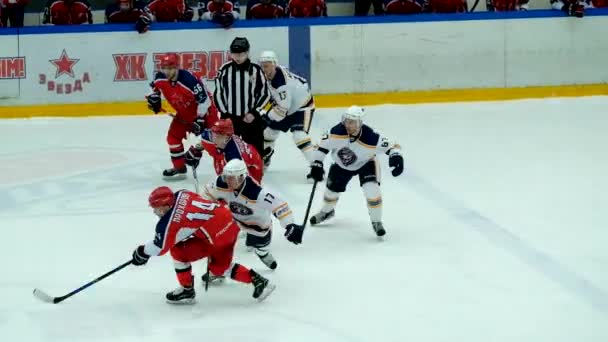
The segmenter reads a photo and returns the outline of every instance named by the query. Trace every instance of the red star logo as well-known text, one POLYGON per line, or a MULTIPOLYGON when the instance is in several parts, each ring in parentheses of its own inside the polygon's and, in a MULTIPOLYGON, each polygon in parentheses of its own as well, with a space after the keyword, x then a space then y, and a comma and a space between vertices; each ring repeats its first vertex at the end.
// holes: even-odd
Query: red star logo
POLYGON ((57 69, 56 73, 55 78, 56 79, 63 74, 66 74, 73 78, 74 78, 73 66, 80 60, 78 59, 70 59, 66 52, 65 48, 60 55, 59 59, 49 60, 50 63, 54 65, 57 69))

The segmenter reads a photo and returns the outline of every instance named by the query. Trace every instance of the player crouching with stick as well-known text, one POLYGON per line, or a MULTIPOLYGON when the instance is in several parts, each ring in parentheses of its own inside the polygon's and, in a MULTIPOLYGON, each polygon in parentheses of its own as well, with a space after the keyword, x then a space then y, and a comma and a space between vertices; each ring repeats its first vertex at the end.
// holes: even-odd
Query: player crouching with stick
POLYGON ((240 229, 233 219, 230 210, 225 206, 218 203, 204 199, 197 194, 186 190, 180 190, 174 193, 169 187, 164 186, 155 189, 149 197, 149 204, 160 219, 156 227, 155 239, 147 244, 138 246, 132 254, 132 264, 136 266, 145 265, 150 257, 164 255, 169 251, 174 261, 175 270, 180 287, 173 291, 166 294, 167 302, 173 304, 192 304, 195 298, 194 281, 191 263, 204 258, 209 258, 209 272, 218 275, 228 275, 237 282, 252 284, 254 288, 253 297, 260 301, 265 299, 276 288, 273 284, 253 270, 233 262, 233 255, 235 246, 240 229))
POLYGON ((377 153, 384 153, 389 156, 389 165, 392 169, 392 176, 399 176, 403 171, 403 158, 400 152, 400 146, 391 142, 368 126, 363 123, 364 109, 357 106, 350 106, 342 116, 342 120, 323 135, 311 166, 311 176, 316 181, 322 181, 324 174, 323 161, 327 154, 331 152, 334 161, 329 170, 324 197, 324 204, 320 212, 310 218, 311 225, 316 225, 327 220, 335 215, 335 207, 341 193, 345 191, 348 183, 354 176, 358 176, 360 184, 367 200, 368 210, 373 229, 378 237, 384 236, 386 232, 382 222, 382 200, 380 188, 380 170, 376 158, 377 153))

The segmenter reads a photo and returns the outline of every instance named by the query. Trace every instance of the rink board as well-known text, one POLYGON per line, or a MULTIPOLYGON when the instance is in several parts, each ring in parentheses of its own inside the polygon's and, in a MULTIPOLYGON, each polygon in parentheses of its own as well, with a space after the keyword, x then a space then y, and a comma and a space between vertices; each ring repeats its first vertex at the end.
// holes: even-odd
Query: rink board
POLYGON ((245 21, 228 30, 218 29, 207 23, 156 24, 150 32, 140 35, 127 25, 97 25, 70 27, 31 27, 0 34, 0 77, 0 114, 2 118, 41 116, 131 115, 148 113, 143 97, 163 55, 169 52, 178 52, 183 68, 198 72, 208 80, 207 85, 213 91, 213 79, 219 66, 229 60, 228 45, 235 36, 246 36, 251 42, 253 60, 264 50, 275 50, 283 64, 309 80, 318 107, 338 107, 357 103, 362 105, 497 100, 559 96, 608 95, 608 70, 604 67, 608 56, 608 37, 603 33, 608 25, 608 10, 596 10, 582 20, 564 17, 559 11, 530 11, 526 13, 473 13, 469 14, 374 17, 361 18, 343 17, 272 21, 264 23, 245 21))

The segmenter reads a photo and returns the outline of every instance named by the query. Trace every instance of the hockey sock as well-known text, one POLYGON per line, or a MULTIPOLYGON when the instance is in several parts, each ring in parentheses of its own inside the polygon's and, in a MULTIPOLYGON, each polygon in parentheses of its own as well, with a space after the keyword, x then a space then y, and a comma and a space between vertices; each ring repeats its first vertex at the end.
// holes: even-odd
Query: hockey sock
POLYGON ((367 182, 362 186, 367 202, 368 210, 370 218, 372 222, 381 222, 382 216, 382 200, 380 188, 379 184, 375 182, 367 182))
POLYGON ((183 144, 179 143, 181 144, 173 144, 169 145, 169 147, 171 158, 174 168, 179 169, 183 169, 185 166, 185 152, 183 144))
POLYGON ((182 287, 187 288, 193 287, 193 282, 192 269, 190 265, 188 265, 187 268, 177 268, 175 269, 177 278, 179 283, 182 287))
POLYGON ((293 141, 303 154, 306 159, 309 163, 313 161, 313 157, 314 147, 311 140, 310 135, 303 131, 294 131, 292 135, 293 141))
POLYGON ((321 210, 326 213, 332 211, 335 207, 339 198, 340 194, 332 191, 328 189, 325 190, 324 199, 324 204, 321 210))
POLYGON ((232 268, 230 277, 234 280, 240 282, 244 283, 248 283, 248 284, 252 282, 252 279, 250 274, 249 269, 237 263, 236 262, 232 268))

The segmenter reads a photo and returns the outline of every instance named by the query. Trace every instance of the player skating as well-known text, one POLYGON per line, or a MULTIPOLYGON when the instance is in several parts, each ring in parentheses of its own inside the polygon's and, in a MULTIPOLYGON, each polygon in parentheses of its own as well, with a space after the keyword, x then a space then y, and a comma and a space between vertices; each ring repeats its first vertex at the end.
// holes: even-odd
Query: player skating
POLYGON ((186 70, 178 69, 178 56, 174 54, 168 54, 161 59, 161 71, 155 74, 155 80, 151 83, 152 91, 147 97, 149 108, 155 113, 162 112, 161 94, 176 111, 175 116, 168 130, 167 139, 173 167, 163 171, 163 176, 167 179, 184 179, 187 172, 184 159, 185 151, 183 141, 189 131, 199 135, 202 128, 204 117, 204 125, 210 126, 218 119, 218 113, 210 98, 207 90, 201 80, 186 70))
MULTIPOLYGON (((263 117, 266 127, 264 131, 264 151, 263 156, 265 167, 269 166, 274 150, 275 142, 281 132, 291 131, 293 140, 309 163, 313 161, 314 146, 309 133, 311 123, 315 110, 315 104, 307 80, 291 72, 284 67, 279 65, 277 55, 272 51, 264 51, 258 59, 268 81, 273 105, 263 117)), ((310 173, 307 178, 311 178, 310 173)))
MULTIPOLYGON (((279 220, 281 225, 285 230, 285 237, 294 244, 298 244, 302 242, 303 227, 293 223, 293 214, 288 204, 277 194, 263 187, 247 174, 247 167, 241 159, 233 159, 224 166, 222 173, 216 180, 205 187, 203 196, 215 200, 222 200, 227 202, 234 218, 242 229, 247 233, 246 246, 253 247, 257 255, 263 263, 271 269, 276 269, 277 263, 269 251, 272 233, 272 221, 271 216, 273 215, 279 220)), ((221 273, 211 272, 212 280, 216 280, 221 273)))
POLYGON ((168 187, 159 187, 153 191, 149 197, 149 204, 160 219, 156 227, 156 232, 154 240, 144 245, 138 246, 133 253, 132 264, 138 266, 146 264, 150 256, 158 256, 170 252, 174 262, 175 270, 180 287, 166 295, 167 301, 172 304, 193 303, 195 298, 194 281, 191 263, 204 258, 209 258, 209 271, 216 275, 228 275, 233 279, 241 283, 252 284, 254 288, 253 297, 261 301, 267 297, 276 287, 268 280, 257 273, 233 261, 233 253, 237 238, 240 229, 233 219, 230 210, 224 205, 204 199, 195 193, 185 190, 180 190, 175 193, 168 187))
POLYGON ((377 236, 384 236, 386 232, 382 222, 382 201, 380 187, 380 171, 376 156, 379 152, 389 155, 389 165, 392 169, 392 176, 399 176, 403 171, 403 158, 400 152, 400 146, 391 142, 387 139, 362 122, 364 111, 361 107, 351 105, 342 116, 341 122, 336 125, 323 135, 311 166, 311 175, 315 181, 321 181, 324 175, 323 162, 327 154, 331 152, 334 161, 329 170, 324 197, 324 204, 320 212, 310 218, 310 222, 313 226, 335 216, 335 207, 341 193, 345 191, 347 185, 353 176, 358 176, 360 184, 366 197, 369 214, 373 228, 377 236))
POLYGON ((234 134, 234 128, 231 119, 222 119, 218 121, 209 129, 204 130, 201 135, 201 143, 190 147, 186 155, 186 164, 197 167, 202 156, 204 150, 213 158, 214 166, 217 175, 221 175, 223 169, 227 162, 234 159, 240 159, 244 161, 247 167, 250 176, 258 182, 262 182, 263 172, 263 164, 260 156, 253 146, 245 142, 239 137, 234 134))

